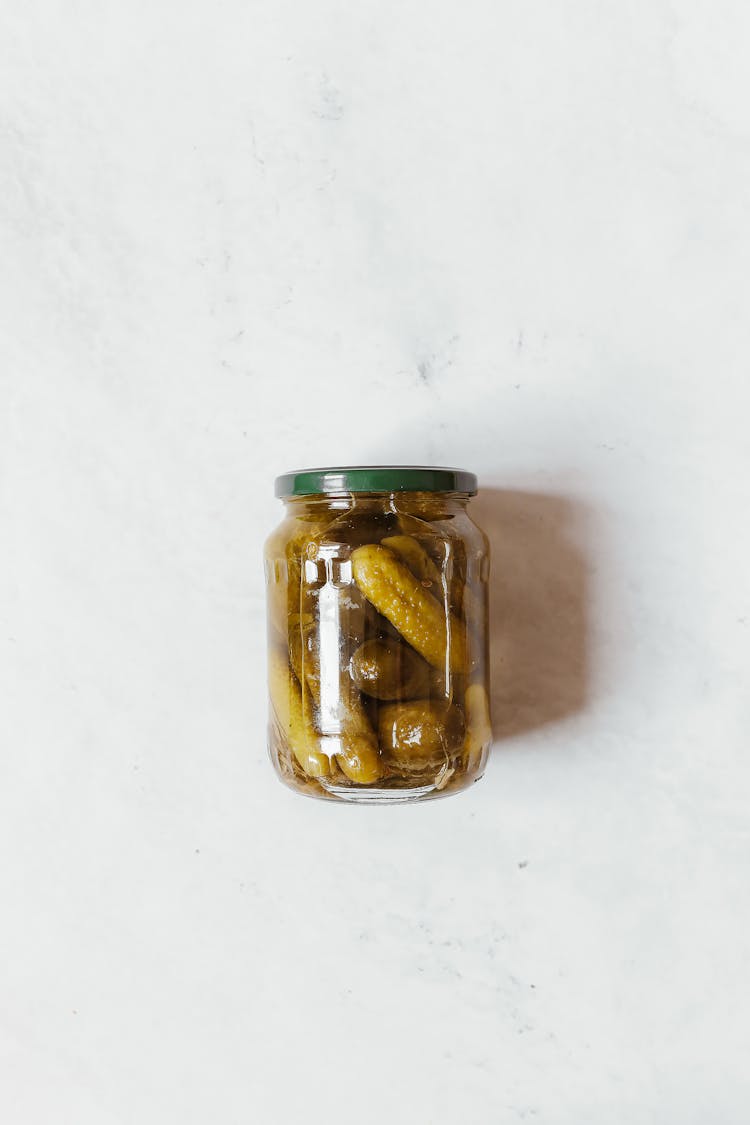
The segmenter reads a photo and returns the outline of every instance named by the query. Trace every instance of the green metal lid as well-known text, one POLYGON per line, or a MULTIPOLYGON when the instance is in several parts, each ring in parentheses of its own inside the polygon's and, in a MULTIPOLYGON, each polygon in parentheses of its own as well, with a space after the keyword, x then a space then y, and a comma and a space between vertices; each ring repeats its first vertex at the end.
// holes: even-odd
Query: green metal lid
POLYGON ((418 466, 346 466, 311 469, 287 473, 275 478, 275 496, 280 497, 294 497, 347 492, 351 493, 374 492, 443 492, 475 495, 477 491, 477 479, 475 474, 460 469, 418 466))

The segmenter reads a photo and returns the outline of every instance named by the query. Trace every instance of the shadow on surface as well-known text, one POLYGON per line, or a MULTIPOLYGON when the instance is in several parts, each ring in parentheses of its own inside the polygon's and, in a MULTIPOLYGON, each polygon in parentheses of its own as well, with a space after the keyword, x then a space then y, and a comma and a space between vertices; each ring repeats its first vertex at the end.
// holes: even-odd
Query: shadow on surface
POLYGON ((587 631, 587 565, 583 552, 586 512, 580 503, 562 496, 488 488, 483 488, 470 507, 471 515, 487 534, 491 545, 490 607, 490 646, 493 730, 496 742, 571 716, 585 708, 588 694, 587 631))

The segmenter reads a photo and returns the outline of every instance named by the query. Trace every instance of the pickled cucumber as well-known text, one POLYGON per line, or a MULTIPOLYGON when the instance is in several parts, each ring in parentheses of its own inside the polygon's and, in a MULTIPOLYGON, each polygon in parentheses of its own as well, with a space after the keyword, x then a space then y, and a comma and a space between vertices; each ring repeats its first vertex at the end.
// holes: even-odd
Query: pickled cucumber
POLYGON ((430 668, 412 649, 399 641, 374 639, 364 643, 352 656, 350 667, 352 679, 359 689, 371 697, 381 700, 395 700, 414 699, 425 693, 429 685, 430 668))
POLYGON ((302 567, 302 561, 310 544, 315 544, 333 518, 332 514, 318 513, 313 517, 302 517, 284 522, 278 530, 269 537, 265 546, 267 593, 268 603, 268 619, 271 627, 281 639, 286 636, 289 616, 300 612, 299 602, 302 567))
POLYGON ((329 745, 341 770, 349 780, 362 784, 368 784, 378 779, 382 770, 377 738, 356 688, 347 674, 345 665, 341 667, 337 660, 332 670, 325 668, 321 678, 321 664, 316 646, 317 635, 315 630, 307 630, 304 634, 297 631, 290 633, 290 659, 300 682, 304 682, 311 702, 309 724, 316 738, 323 738, 323 745, 329 745))
POLYGON ((432 522, 441 520, 451 513, 445 499, 433 493, 425 492, 413 492, 399 496, 396 502, 396 506, 399 512, 423 522, 432 522))
POLYGON ((312 704, 307 686, 298 682, 284 656, 273 649, 269 652, 269 692, 274 713, 280 729, 300 767, 309 777, 322 777, 330 775, 330 762, 328 756, 320 751, 316 732, 312 724, 312 704))
POLYGON ((290 703, 290 696, 293 690, 293 678, 287 660, 275 647, 270 647, 268 655, 268 686, 272 712, 282 733, 288 738, 290 727, 291 708, 290 703))
POLYGON ((461 748, 464 731, 464 719, 462 711, 456 706, 442 706, 425 699, 408 702, 394 703, 381 708, 379 719, 379 735, 382 748, 396 764, 409 770, 417 770, 438 766, 461 748))
POLYGON ((480 764, 481 756, 485 746, 489 743, 492 737, 490 718, 489 703, 486 690, 482 684, 474 683, 467 688, 465 694, 465 705, 466 727, 463 748, 463 758, 464 764, 467 769, 477 768, 480 764))
POLYGON ((387 548, 369 543, 353 551, 351 557, 354 580, 371 603, 433 667, 442 668, 447 665, 453 671, 460 671, 464 666, 466 658, 465 628, 463 622, 453 614, 447 614, 443 606, 425 589, 407 566, 387 548))
POLYGON ((302 683, 305 678, 304 674, 302 648, 303 650, 303 640, 302 633, 299 627, 294 628, 290 626, 288 638, 289 659, 292 669, 299 683, 302 683))
POLYGON ((431 590, 439 599, 442 595, 442 581, 440 571, 433 560, 419 542, 412 536, 408 535, 386 536, 380 543, 399 557, 426 588, 432 588, 431 590))
POLYGON ((336 755, 337 764, 350 781, 364 785, 373 783, 383 775, 383 765, 376 736, 360 699, 349 698, 342 700, 341 719, 340 749, 336 755))

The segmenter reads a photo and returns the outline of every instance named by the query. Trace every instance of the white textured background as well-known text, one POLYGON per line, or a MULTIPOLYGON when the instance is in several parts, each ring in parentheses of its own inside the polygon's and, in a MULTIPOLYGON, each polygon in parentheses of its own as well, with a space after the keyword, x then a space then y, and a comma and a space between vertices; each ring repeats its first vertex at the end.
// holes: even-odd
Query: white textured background
POLYGON ((266 1, 7 0, 0 27, 0 600, 0 1117, 5 1125, 506 1125, 745 1125, 748 1119, 749 522, 750 16, 742 0, 511 0, 266 1), (488 486, 476 507, 493 540, 496 744, 485 781, 467 795, 415 808, 361 810, 303 801, 278 785, 266 760, 261 541, 280 516, 271 477, 306 464, 391 460, 466 465, 488 486))

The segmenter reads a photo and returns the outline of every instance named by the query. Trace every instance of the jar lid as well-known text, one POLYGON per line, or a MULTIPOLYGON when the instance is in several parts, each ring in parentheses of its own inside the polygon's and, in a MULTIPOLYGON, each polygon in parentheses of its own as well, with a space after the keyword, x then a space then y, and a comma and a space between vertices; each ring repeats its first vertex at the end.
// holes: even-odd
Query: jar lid
POLYGON ((312 469, 290 472, 277 477, 275 481, 275 496, 288 497, 348 492, 352 493, 373 492, 455 492, 473 495, 477 494, 477 476, 471 472, 452 468, 416 466, 344 466, 312 469))

